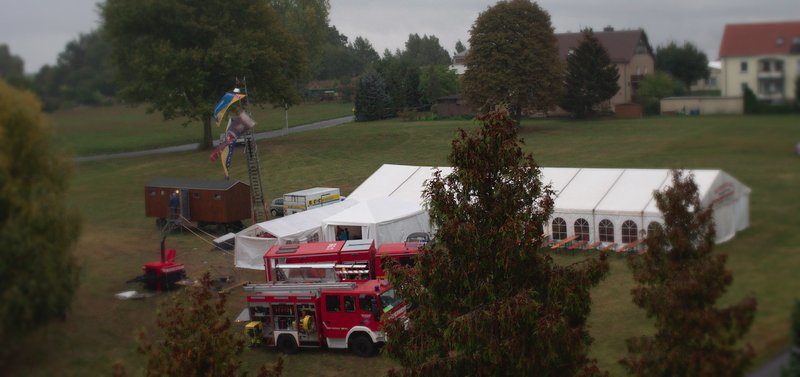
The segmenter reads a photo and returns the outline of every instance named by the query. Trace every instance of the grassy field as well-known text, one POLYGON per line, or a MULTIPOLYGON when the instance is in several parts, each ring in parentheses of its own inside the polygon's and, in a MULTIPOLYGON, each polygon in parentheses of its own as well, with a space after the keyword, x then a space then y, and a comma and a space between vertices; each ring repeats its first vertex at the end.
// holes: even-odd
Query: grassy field
MULTIPOLYGON (((639 120, 576 122, 552 120, 526 121, 521 131, 527 147, 542 166, 567 167, 721 168, 751 187, 751 227, 717 249, 729 255, 728 267, 734 272, 734 282, 723 303, 754 294, 760 302, 756 320, 746 340, 756 348, 761 362, 788 344, 790 307, 800 291, 800 200, 800 158, 792 154, 794 143, 800 141, 800 119, 796 116, 650 118, 639 120)), ((158 236, 152 220, 144 217, 142 185, 152 176, 219 178, 218 166, 208 162, 204 152, 196 152, 163 156, 82 164, 76 168, 69 202, 83 211, 86 227, 77 252, 83 264, 82 283, 68 320, 47 326, 21 344, 15 372, 19 375, 47 376, 56 374, 77 376, 107 374, 115 361, 122 361, 130 372, 140 372, 143 360, 135 352, 137 332, 152 329, 158 304, 170 298, 166 295, 142 301, 117 301, 112 294, 130 288, 124 281, 138 274, 141 263, 157 258, 158 236)), ((260 147, 264 184, 269 198, 291 190, 315 186, 340 187, 346 195, 383 163, 431 165, 445 165, 450 143, 457 127, 475 128, 469 121, 404 122, 392 120, 372 123, 357 123, 265 141, 260 147)), ((624 338, 653 331, 643 312, 632 304, 629 293, 633 283, 624 258, 613 256, 610 275, 593 292, 593 310, 589 321, 595 341, 591 353, 612 376, 624 374, 616 361, 625 354, 624 338)), ((372 375, 395 365, 388 358, 361 359, 341 351, 305 351, 287 358, 286 376, 372 375)), ((240 279, 261 279, 259 272, 233 271, 231 256, 215 251, 189 234, 173 236, 167 241, 178 249, 178 260, 185 262, 192 277, 209 270, 216 275, 234 274, 240 279)), ((279 355, 273 350, 246 350, 242 359, 249 371, 279 355)), ((559 253, 556 260, 567 264, 593 255, 587 253, 559 253)), ((246 178, 243 161, 237 156, 232 165, 233 178, 246 178)), ((231 296, 231 315, 242 307, 243 295, 238 291, 231 296)))
MULTIPOLYGON (((143 107, 110 106, 98 108, 78 108, 62 111, 52 114, 53 125, 56 130, 56 141, 78 156, 135 150, 199 142, 202 136, 202 123, 197 121, 183 126, 184 118, 165 121, 159 113, 148 114, 143 107)), ((302 104, 289 109, 289 126, 291 127, 323 120, 352 115, 352 104, 332 102, 302 104)), ((283 108, 276 109, 268 106, 254 109, 254 118, 257 122, 256 132, 283 128, 285 124, 283 108)), ((212 132, 215 139, 225 130, 216 126, 212 132)))

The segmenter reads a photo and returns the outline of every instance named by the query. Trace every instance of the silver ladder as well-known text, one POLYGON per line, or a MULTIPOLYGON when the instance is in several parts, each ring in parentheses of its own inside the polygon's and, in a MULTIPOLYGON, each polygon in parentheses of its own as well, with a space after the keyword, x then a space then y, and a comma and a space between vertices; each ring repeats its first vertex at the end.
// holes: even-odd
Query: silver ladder
POLYGON ((280 282, 276 283, 247 284, 243 288, 245 292, 260 293, 274 293, 297 294, 308 294, 313 295, 317 293, 321 290, 350 290, 355 289, 356 284, 352 282, 337 282, 315 283, 283 283, 280 282))

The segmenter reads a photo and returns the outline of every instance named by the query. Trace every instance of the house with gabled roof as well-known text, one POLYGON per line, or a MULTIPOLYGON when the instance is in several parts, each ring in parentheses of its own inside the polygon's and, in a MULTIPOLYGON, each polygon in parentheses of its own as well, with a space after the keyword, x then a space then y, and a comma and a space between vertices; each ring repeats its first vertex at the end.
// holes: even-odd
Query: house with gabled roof
POLYGON ((719 52, 721 67, 720 87, 723 96, 743 96, 745 86, 752 90, 760 100, 775 102, 790 102, 795 100, 795 81, 800 73, 800 21, 781 22, 726 24, 719 52))
MULTIPOLYGON (((642 29, 630 30, 615 30, 611 27, 607 27, 600 31, 593 32, 600 43, 607 51, 612 63, 616 65, 619 73, 618 84, 621 90, 609 101, 612 106, 626 103, 637 102, 636 98, 639 82, 644 76, 653 72, 655 63, 652 48, 649 43, 646 33, 642 29)), ((582 33, 562 33, 556 34, 561 59, 566 61, 567 56, 582 42, 582 33)))

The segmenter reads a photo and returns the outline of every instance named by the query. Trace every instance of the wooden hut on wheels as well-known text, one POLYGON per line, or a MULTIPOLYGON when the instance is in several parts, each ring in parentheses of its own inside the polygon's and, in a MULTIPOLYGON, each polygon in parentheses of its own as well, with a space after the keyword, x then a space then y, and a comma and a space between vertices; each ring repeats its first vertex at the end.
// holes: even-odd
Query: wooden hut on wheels
POLYGON ((170 208, 169 203, 172 193, 177 193, 179 200, 180 215, 200 227, 211 225, 216 225, 219 231, 237 231, 243 228, 242 220, 251 218, 250 186, 238 180, 199 180, 168 178, 156 178, 147 183, 144 188, 146 217, 156 217, 156 225, 163 226, 170 216, 170 208))

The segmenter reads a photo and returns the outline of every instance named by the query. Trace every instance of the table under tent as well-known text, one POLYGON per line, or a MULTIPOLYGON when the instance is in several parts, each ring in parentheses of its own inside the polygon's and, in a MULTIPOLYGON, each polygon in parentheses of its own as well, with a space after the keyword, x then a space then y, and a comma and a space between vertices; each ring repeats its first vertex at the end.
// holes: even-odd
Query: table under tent
MULTIPOLYGON (((281 244, 336 240, 339 229, 347 227, 352 238, 373 238, 378 246, 384 243, 403 242, 410 233, 431 231, 422 194, 426 183, 439 168, 385 164, 371 175, 342 202, 329 206, 303 212, 256 224, 236 234, 236 267, 259 269, 263 268, 263 253, 274 244, 281 244)), ((596 248, 621 251, 634 248, 646 236, 647 228, 664 222, 652 196, 654 190, 662 190, 671 183, 670 170, 664 169, 542 168, 542 181, 551 185, 556 194, 554 214, 546 226, 546 233, 555 245, 577 248, 596 248)), ((725 242, 749 225, 749 199, 750 189, 734 178, 721 170, 691 170, 699 189, 702 205, 714 204, 714 220, 717 228, 716 243, 725 242)), ((444 166, 441 175, 448 175, 453 169, 444 166)))

